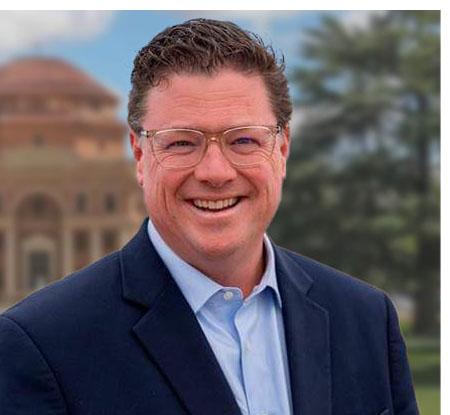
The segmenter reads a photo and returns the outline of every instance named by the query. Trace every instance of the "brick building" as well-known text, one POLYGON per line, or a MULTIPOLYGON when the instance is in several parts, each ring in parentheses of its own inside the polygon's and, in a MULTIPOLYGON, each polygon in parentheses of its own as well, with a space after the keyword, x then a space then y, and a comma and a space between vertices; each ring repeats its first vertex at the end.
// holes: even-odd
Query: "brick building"
POLYGON ((117 117, 118 97, 80 70, 61 60, 46 58, 23 58, 0 67, 0 310, 33 291, 87 264, 122 245, 137 229, 144 215, 144 210, 140 190, 136 183, 133 163, 126 154, 124 142, 126 127, 117 117))

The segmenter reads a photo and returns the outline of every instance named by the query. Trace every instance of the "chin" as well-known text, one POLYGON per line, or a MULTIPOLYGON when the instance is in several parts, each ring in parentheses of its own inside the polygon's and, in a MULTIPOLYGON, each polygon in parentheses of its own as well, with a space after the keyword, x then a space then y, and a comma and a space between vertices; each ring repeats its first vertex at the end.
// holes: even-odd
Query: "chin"
POLYGON ((228 238, 222 238, 212 238, 212 240, 204 239, 193 244, 197 252, 205 256, 212 258, 222 257, 226 257, 231 255, 239 249, 243 245, 234 240, 234 241, 228 238))

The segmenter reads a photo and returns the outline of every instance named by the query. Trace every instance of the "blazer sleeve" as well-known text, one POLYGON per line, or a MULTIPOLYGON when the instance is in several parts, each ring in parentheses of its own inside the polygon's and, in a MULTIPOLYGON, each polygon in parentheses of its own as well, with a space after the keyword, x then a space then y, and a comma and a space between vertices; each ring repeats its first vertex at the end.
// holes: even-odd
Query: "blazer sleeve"
POLYGON ((0 414, 5 415, 67 415, 68 411, 59 386, 53 373, 42 354, 34 342, 16 322, 5 316, 0 316, 0 414))
POLYGON ((388 323, 388 336, 390 379, 392 399, 395 415, 418 415, 419 413, 415 396, 410 369, 408 363, 406 346, 400 331, 399 323, 397 313, 390 299, 386 296, 386 300, 388 323))

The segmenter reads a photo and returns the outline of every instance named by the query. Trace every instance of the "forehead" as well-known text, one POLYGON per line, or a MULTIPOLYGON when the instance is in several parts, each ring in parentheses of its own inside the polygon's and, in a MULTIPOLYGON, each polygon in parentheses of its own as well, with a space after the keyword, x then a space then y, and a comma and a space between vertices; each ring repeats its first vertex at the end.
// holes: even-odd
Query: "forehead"
POLYGON ((171 76, 163 85, 153 88, 149 92, 146 103, 146 114, 143 121, 143 126, 148 129, 154 129, 180 127, 188 127, 214 131, 240 125, 263 124, 275 124, 276 120, 271 107, 266 87, 261 76, 241 73, 233 70, 224 69, 212 75, 203 75, 179 74, 171 76))

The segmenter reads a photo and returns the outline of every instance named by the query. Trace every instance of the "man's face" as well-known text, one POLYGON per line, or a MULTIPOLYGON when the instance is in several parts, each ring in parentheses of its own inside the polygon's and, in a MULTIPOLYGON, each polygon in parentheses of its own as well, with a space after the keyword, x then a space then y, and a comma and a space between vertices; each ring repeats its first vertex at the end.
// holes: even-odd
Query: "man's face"
MULTIPOLYGON (((137 165, 137 179, 143 187, 146 206, 150 217, 163 238, 173 250, 188 260, 205 258, 212 259, 224 258, 240 250, 261 248, 263 234, 274 216, 280 201, 282 184, 285 173, 289 142, 288 131, 284 131, 276 137, 276 143, 271 159, 253 167, 239 168, 231 165, 223 155, 218 143, 210 143, 205 156, 197 166, 183 169, 166 169, 157 162, 147 141, 143 141, 140 148, 135 134, 130 134, 137 165), (237 198, 238 203, 232 207, 212 211, 196 207, 193 201, 222 201, 237 198)), ((171 76, 168 83, 150 90, 147 102, 147 112, 142 122, 143 129, 191 128, 207 132, 216 132, 239 126, 262 125, 276 125, 276 118, 271 108, 266 89, 261 77, 223 69, 213 76, 184 74, 171 76)))

